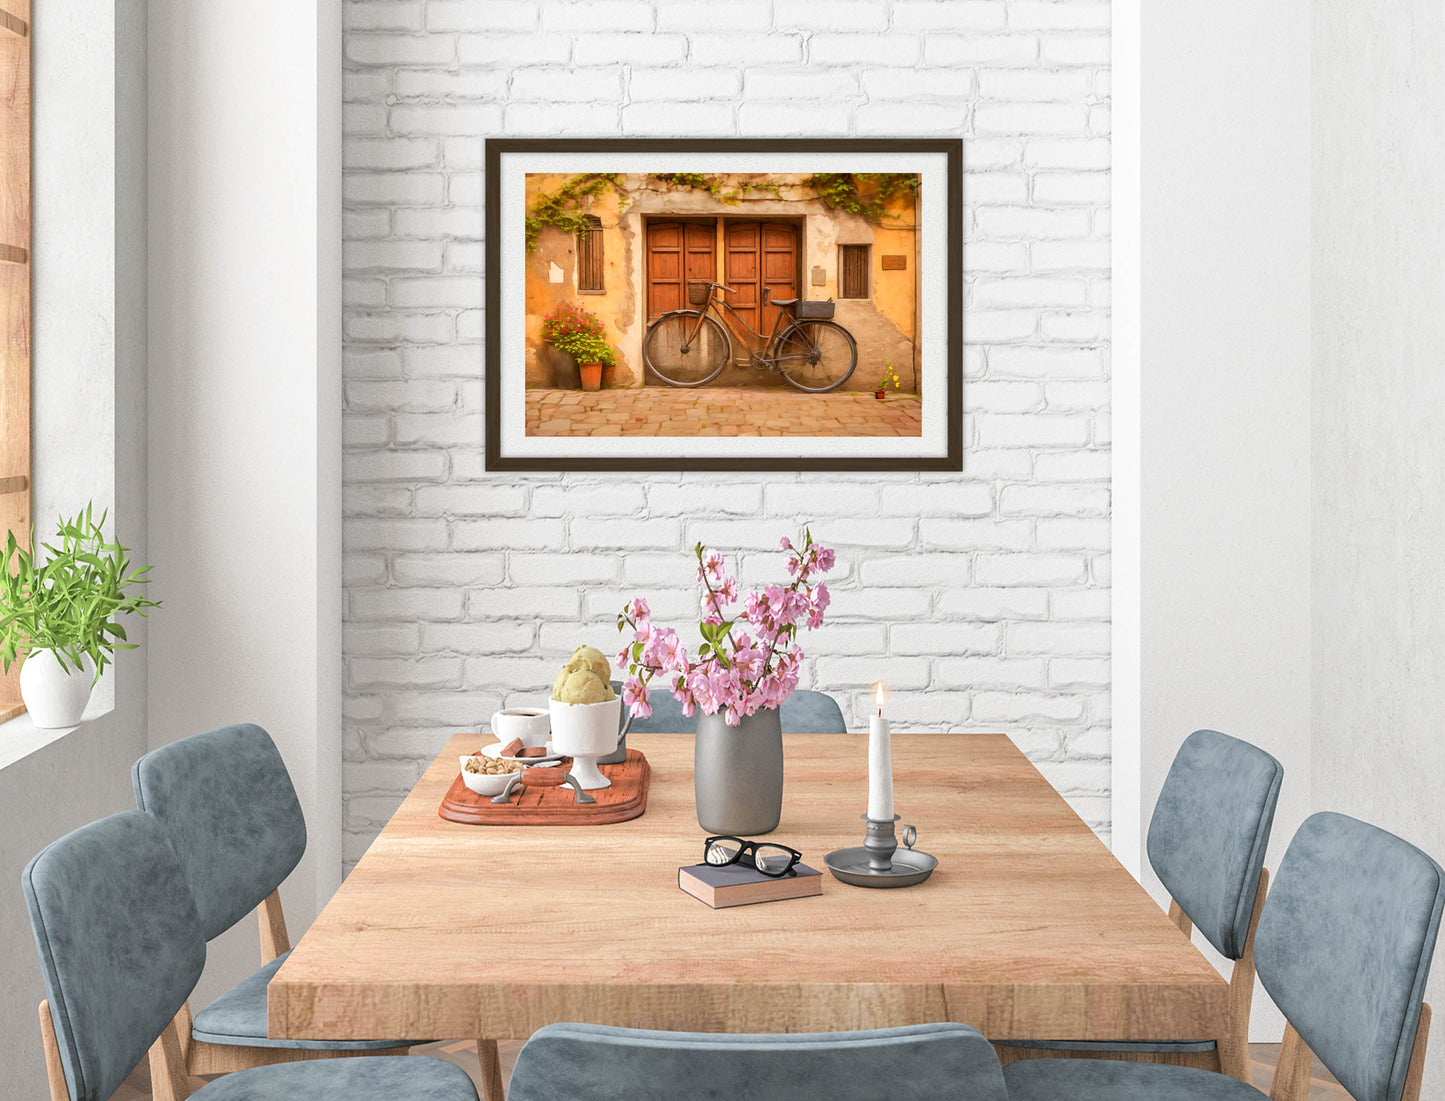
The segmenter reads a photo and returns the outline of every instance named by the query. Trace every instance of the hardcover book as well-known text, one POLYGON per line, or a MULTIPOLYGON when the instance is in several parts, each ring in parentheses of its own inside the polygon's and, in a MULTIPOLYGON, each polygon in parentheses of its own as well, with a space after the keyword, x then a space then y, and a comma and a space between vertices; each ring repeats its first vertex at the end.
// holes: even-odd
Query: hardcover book
POLYGON ((819 871, 801 863, 795 867, 796 876, 768 877, 754 869, 740 864, 721 866, 701 864, 679 868, 678 883, 680 889, 715 909, 817 895, 822 894, 822 877, 819 871))

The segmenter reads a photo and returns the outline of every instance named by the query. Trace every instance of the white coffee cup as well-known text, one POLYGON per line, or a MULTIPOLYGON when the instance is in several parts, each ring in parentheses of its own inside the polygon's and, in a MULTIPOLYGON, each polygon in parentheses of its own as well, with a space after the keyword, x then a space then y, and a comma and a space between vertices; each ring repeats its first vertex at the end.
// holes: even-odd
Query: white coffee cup
POLYGON ((504 744, 520 738, 524 747, 545 747, 550 731, 550 715, 548 710, 531 708, 515 708, 499 711, 491 717, 491 731, 504 744))

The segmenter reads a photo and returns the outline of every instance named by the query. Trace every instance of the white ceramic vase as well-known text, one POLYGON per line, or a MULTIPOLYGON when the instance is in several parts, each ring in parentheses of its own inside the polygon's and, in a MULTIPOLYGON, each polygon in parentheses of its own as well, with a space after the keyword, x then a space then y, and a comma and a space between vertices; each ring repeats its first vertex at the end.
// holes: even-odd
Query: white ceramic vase
POLYGON ((34 727, 45 729, 72 727, 79 724, 91 694, 94 680, 94 664, 88 656, 82 655, 81 669, 64 669, 51 650, 41 649, 29 652, 20 669, 19 685, 22 698, 34 727))

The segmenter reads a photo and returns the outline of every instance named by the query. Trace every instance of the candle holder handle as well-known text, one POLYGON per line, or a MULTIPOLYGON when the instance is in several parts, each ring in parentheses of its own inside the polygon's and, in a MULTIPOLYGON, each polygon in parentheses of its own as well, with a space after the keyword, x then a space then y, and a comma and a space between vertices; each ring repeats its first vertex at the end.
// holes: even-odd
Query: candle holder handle
POLYGON ((892 869, 893 856, 898 846, 895 823, 901 818, 897 815, 885 820, 874 819, 865 815, 867 824, 864 847, 867 852, 869 866, 874 872, 885 873, 892 869))

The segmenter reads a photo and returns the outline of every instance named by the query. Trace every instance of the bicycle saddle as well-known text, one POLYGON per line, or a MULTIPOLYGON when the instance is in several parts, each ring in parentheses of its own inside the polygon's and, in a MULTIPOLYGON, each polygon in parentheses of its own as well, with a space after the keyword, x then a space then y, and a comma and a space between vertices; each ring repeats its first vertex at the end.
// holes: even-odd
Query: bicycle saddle
POLYGON ((797 298, 791 299, 770 299, 769 304, 781 308, 790 307, 796 304, 800 300, 797 298))

